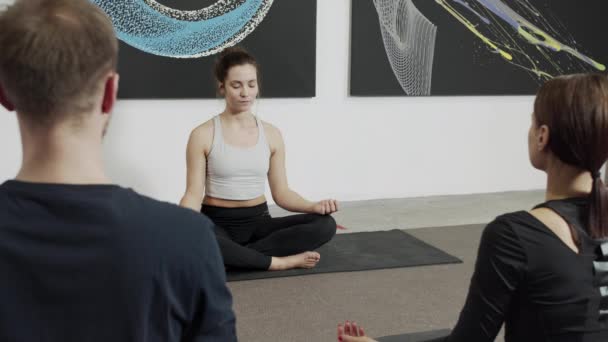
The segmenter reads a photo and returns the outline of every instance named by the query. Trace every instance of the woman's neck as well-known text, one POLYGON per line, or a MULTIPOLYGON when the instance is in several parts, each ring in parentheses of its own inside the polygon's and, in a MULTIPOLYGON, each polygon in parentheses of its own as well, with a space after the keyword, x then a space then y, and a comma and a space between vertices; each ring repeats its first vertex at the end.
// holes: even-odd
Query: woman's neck
POLYGON ((548 201, 576 197, 581 197, 588 196, 591 191, 593 181, 590 172, 584 170, 580 168, 559 161, 550 163, 546 171, 547 175, 547 184, 545 198, 548 201))
POLYGON ((251 124, 253 122, 254 116, 251 112, 237 112, 239 113, 232 112, 228 109, 225 109, 220 115, 223 121, 231 124, 235 124, 240 126, 247 125, 251 124))

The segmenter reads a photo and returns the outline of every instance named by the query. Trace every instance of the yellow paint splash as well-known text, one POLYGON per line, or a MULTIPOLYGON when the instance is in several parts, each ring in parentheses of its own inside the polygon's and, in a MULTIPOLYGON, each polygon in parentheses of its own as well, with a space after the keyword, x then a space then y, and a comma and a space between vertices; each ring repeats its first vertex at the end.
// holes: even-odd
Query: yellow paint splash
POLYGON ((475 25, 473 24, 462 15, 458 12, 449 4, 444 0, 435 0, 467 28, 495 51, 499 53, 502 57, 510 61, 513 60, 512 55, 498 47, 494 42, 477 30, 475 25))
MULTIPOLYGON (((477 25, 470 21, 446 0, 434 0, 441 6, 451 15, 461 23, 493 51, 497 53, 507 61, 516 66, 522 68, 531 72, 541 79, 549 79, 555 77, 548 72, 541 69, 539 60, 534 58, 526 51, 525 47, 520 46, 519 42, 513 38, 510 31, 504 27, 488 9, 481 5, 479 11, 494 22, 494 32, 491 32, 504 42, 500 43, 490 38, 479 30, 477 25), (515 60, 514 55, 515 54, 527 61, 528 66, 523 65, 522 63, 515 60)), ((606 66, 581 53, 573 48, 562 43, 541 29, 530 23, 508 8, 516 16, 518 25, 517 34, 528 43, 535 46, 537 51, 548 64, 560 74, 566 73, 559 64, 555 62, 546 49, 557 52, 564 52, 569 54, 597 70, 602 71, 606 71, 606 66)), ((524 7, 536 16, 540 16, 539 12, 526 2, 524 7)))

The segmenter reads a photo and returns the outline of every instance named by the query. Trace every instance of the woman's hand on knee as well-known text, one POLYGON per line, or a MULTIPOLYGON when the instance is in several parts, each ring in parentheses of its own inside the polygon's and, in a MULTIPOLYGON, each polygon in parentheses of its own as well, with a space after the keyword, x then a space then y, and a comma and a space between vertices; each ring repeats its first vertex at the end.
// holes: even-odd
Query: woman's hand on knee
POLYGON ((338 211, 338 202, 334 199, 327 199, 318 202, 314 204, 313 209, 314 213, 322 215, 328 215, 338 211))
POLYGON ((364 331, 362 327, 359 326, 354 322, 347 321, 343 324, 338 324, 338 342, 377 342, 372 339, 366 336, 364 331))

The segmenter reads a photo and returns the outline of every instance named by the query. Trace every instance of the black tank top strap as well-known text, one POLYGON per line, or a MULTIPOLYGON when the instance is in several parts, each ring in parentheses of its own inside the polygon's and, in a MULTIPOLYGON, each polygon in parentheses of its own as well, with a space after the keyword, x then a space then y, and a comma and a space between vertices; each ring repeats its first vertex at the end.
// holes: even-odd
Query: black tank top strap
POLYGON ((553 200, 542 203, 534 207, 534 209, 541 208, 546 208, 552 210, 568 223, 578 234, 582 234, 583 236, 588 237, 587 225, 587 221, 588 209, 587 211, 588 201, 586 198, 569 198, 571 199, 553 200))

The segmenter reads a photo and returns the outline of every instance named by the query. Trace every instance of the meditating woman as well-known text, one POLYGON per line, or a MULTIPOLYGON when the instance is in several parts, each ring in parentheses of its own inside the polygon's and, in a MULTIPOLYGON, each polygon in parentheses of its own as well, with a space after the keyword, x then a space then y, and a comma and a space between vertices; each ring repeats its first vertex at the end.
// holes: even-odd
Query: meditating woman
POLYGON ((223 112, 197 127, 191 133, 187 149, 187 188, 180 204, 207 215, 217 226, 215 231, 226 266, 230 268, 269 270, 282 270, 296 268, 312 268, 320 261, 320 254, 313 251, 327 242, 336 234, 336 223, 330 215, 338 210, 337 200, 330 199, 312 203, 289 188, 285 168, 285 148, 280 131, 275 127, 257 118, 252 112, 252 107, 259 93, 257 61, 246 51, 239 48, 228 48, 222 52, 217 61, 214 71, 218 87, 218 93, 225 99, 225 108, 223 112), (265 194, 266 179, 268 179, 272 196, 277 205, 289 211, 304 213, 285 217, 273 218, 269 215, 265 194))

